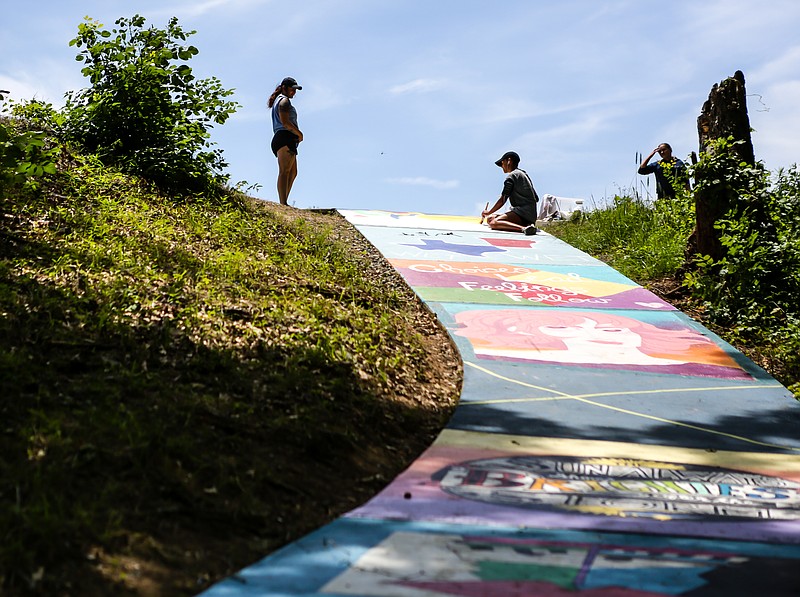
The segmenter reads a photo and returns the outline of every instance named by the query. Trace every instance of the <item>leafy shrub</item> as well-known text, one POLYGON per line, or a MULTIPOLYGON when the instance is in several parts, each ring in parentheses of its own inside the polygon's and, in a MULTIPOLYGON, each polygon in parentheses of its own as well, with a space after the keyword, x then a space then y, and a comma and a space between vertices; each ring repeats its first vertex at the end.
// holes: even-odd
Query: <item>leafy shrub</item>
POLYGON ((703 155, 698 166, 708 184, 725 184, 733 200, 730 211, 715 224, 726 254, 717 261, 701 256, 697 262, 699 270, 687 279, 695 294, 707 302, 712 316, 723 325, 735 325, 744 331, 769 325, 776 316, 797 311, 796 297, 800 287, 800 251, 797 244, 797 234, 800 230, 800 218, 795 211, 800 197, 800 178, 795 168, 787 172, 780 172, 772 182, 769 172, 758 164, 754 167, 738 162, 731 141, 722 139, 715 143, 711 151, 703 155))
POLYGON ((777 375, 785 381, 796 395, 800 395, 800 308, 797 299, 800 289, 800 213, 800 174, 795 166, 772 175, 759 163, 755 167, 738 162, 731 139, 723 139, 716 142, 698 165, 707 184, 725 184, 733 199, 730 210, 715 226, 726 254, 717 261, 706 256, 697 258, 697 270, 687 275, 686 282, 695 296, 703 300, 710 320, 728 329, 732 339, 757 347, 767 347, 777 375))
MULTIPOLYGON (((55 174, 54 158, 55 148, 47 146, 45 133, 32 127, 29 123, 17 119, 0 117, 0 191, 13 184, 26 184, 30 186, 36 186, 36 178, 40 177, 45 174, 55 174)), ((0 101, 4 101, 4 96, 0 93, 0 101)))
POLYGON ((213 124, 223 124, 239 105, 225 99, 234 92, 223 88, 217 78, 196 79, 186 62, 198 53, 197 47, 182 44, 194 31, 186 32, 179 26, 177 18, 171 18, 165 30, 153 27, 145 28, 145 19, 136 14, 133 18, 121 18, 116 21, 117 28, 107 31, 99 23, 90 19, 80 25, 77 36, 69 44, 83 49, 75 58, 85 64, 82 72, 91 82, 91 88, 67 94, 66 127, 68 136, 99 157, 105 163, 149 179, 165 190, 194 192, 209 191, 228 181, 223 171, 226 166, 220 149, 213 149, 209 131, 213 124))

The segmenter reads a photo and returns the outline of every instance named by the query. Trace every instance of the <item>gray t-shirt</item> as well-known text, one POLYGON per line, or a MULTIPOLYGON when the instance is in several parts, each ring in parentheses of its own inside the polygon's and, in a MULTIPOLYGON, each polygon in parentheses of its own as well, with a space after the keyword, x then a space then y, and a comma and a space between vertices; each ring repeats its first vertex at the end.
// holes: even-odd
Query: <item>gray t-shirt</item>
POLYGON ((504 183, 502 195, 509 199, 514 212, 521 216, 530 222, 535 223, 537 215, 537 204, 539 199, 531 180, 527 173, 523 170, 518 168, 507 174, 504 183))

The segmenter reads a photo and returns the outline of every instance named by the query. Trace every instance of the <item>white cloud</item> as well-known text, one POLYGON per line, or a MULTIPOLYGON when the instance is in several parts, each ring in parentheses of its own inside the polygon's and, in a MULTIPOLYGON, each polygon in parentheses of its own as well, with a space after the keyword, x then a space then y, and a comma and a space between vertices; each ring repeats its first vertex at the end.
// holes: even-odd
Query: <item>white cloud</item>
POLYGON ((10 92, 7 98, 15 101, 36 100, 52 104, 56 107, 63 107, 65 92, 71 90, 76 91, 87 86, 87 80, 80 75, 79 69, 75 69, 74 73, 66 70, 56 61, 45 60, 29 66, 31 70, 8 72, 0 74, 0 88, 10 92))
POLYGON ((393 94, 420 93, 428 93, 440 89, 445 85, 443 80, 421 78, 403 84, 392 87, 389 91, 393 94))
POLYGON ((335 109, 353 103, 353 99, 345 96, 339 88, 324 82, 317 81, 313 85, 305 87, 303 91, 298 92, 304 94, 297 102, 298 105, 302 104, 303 113, 309 113, 322 112, 335 109))
POLYGON ((222 9, 233 11, 245 10, 268 3, 272 0, 205 0, 205 2, 180 4, 162 8, 150 14, 157 16, 168 16, 181 15, 182 20, 187 17, 198 17, 217 10, 222 9))
POLYGON ((775 0, 755 6, 751 0, 707 0, 702 3, 690 3, 684 8, 687 24, 694 24, 698 31, 702 31, 702 37, 713 41, 726 40, 736 45, 741 42, 740 35, 759 29, 772 29, 783 24, 788 24, 794 21, 800 11, 800 7, 795 0, 775 0))
POLYGON ((519 145, 524 147, 528 146, 541 148, 553 145, 564 147, 566 145, 575 145, 583 147, 587 147, 587 139, 591 138, 598 133, 610 129, 612 120, 609 116, 598 112, 589 112, 582 115, 577 119, 545 129, 525 134, 518 139, 519 145))
POLYGON ((460 184, 458 180, 447 180, 445 181, 433 179, 425 177, 405 177, 401 178, 395 178, 387 179, 387 182, 394 184, 417 186, 429 186, 433 188, 441 190, 457 188, 460 184))
POLYGON ((496 104, 489 110, 485 110, 479 121, 480 124, 491 124, 539 116, 547 112, 541 105, 524 99, 517 99, 510 97, 497 98, 496 104))
POLYGON ((19 101, 27 99, 31 99, 38 95, 38 90, 27 82, 22 80, 2 75, 0 75, 0 88, 7 92, 6 97, 15 101, 19 101))
POLYGON ((754 147, 757 159, 762 160, 768 169, 775 170, 781 167, 787 167, 800 161, 800 115, 797 110, 797 106, 800 101, 800 81, 790 80, 767 87, 763 93, 763 101, 769 110, 755 108, 757 98, 748 97, 748 109, 751 125, 754 129, 753 138, 754 147))
POLYGON ((794 46, 789 48, 778 57, 764 64, 759 68, 746 75, 746 84, 748 89, 754 86, 758 86, 767 85, 800 78, 800 46, 794 46), (794 77, 790 76, 794 73, 794 77))

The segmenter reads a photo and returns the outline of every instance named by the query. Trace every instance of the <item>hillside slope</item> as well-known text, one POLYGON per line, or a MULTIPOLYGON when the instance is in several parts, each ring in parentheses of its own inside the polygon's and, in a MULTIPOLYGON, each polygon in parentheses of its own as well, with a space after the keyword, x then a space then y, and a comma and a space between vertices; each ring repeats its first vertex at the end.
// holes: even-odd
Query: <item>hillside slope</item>
POLYGON ((0 401, 3 425, 0 434, 0 581, 3 594, 92 595, 190 595, 341 514, 373 495, 427 447, 451 414, 460 389, 461 363, 445 332, 393 270, 345 220, 334 213, 301 211, 234 195, 223 200, 178 201, 159 195, 139 180, 110 171, 89 159, 62 156, 58 174, 37 192, 6 193, 0 212, 0 401))

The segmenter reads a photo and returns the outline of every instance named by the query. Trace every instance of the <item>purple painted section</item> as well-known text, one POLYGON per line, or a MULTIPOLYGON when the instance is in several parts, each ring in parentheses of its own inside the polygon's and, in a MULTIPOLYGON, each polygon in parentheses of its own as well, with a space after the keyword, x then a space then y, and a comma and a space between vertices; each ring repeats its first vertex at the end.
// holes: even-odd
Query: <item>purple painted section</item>
MULTIPOLYGON (((797 471, 767 475, 753 471, 615 457, 565 457, 554 455, 448 446, 446 434, 378 496, 348 515, 359 518, 438 522, 443 523, 559 529, 588 529, 728 539, 732 538, 800 544, 800 476, 797 471)), ((476 434, 476 441, 491 442, 490 438, 476 434)))
MULTIPOLYGON (((650 292, 626 280, 622 282, 605 282, 571 272, 563 273, 542 268, 538 269, 502 264, 492 264, 475 274, 474 264, 439 264, 435 262, 392 260, 394 264, 406 280, 424 300, 436 302, 463 302, 481 304, 505 304, 523 306, 537 305, 610 309, 629 309, 674 310, 672 306, 650 292)), ((602 274, 597 268, 582 268, 587 272, 602 274)))

